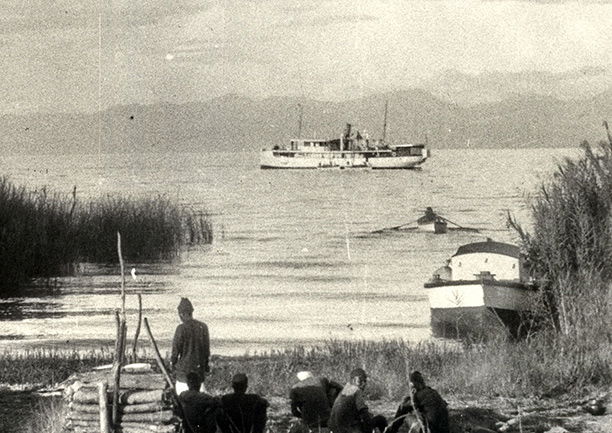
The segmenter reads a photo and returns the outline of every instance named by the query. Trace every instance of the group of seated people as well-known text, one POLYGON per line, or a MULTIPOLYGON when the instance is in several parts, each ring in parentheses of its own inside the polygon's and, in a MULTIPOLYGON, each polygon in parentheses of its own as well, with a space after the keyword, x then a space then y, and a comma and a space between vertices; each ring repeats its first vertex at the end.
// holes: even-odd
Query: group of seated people
MULTIPOLYGON (((298 382, 290 389, 291 412, 298 419, 291 428, 290 433, 396 433, 404 423, 410 433, 449 433, 447 404, 435 390, 427 386, 421 373, 415 371, 410 374, 410 393, 399 406, 394 418, 388 423, 383 415, 373 415, 366 404, 363 392, 367 382, 367 374, 363 369, 357 368, 350 372, 348 383, 343 386, 326 378, 314 376, 311 372, 305 371, 298 373, 298 382)), ((244 373, 237 373, 231 381, 234 392, 218 398, 199 391, 201 383, 200 376, 191 372, 187 377, 188 391, 181 392, 179 399, 182 407, 184 422, 184 432, 189 433, 215 433, 218 429, 223 433, 263 433, 266 428, 268 401, 256 394, 247 394, 248 378, 244 373)))

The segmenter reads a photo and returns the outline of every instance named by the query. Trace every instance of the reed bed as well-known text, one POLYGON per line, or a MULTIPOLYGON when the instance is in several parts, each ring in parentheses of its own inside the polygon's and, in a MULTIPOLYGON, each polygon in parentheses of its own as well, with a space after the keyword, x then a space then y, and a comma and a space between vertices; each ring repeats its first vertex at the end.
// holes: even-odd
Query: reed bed
POLYGON ((0 383, 12 385, 27 384, 35 384, 49 386, 63 381, 75 372, 85 371, 95 366, 112 363, 113 359, 113 349, 103 347, 99 349, 83 352, 75 350, 57 349, 28 349, 18 352, 6 350, 0 354, 0 383))
POLYGON ((0 269, 0 287, 4 289, 16 288, 34 278, 48 278, 72 274, 77 264, 83 262, 106 263, 117 263, 116 242, 116 232, 122 232, 124 257, 130 261, 148 261, 175 259, 185 247, 212 242, 212 225, 206 213, 188 208, 164 196, 137 198, 105 197, 88 202, 77 200, 76 188, 70 198, 56 193, 50 194, 45 190, 30 190, 14 185, 4 176, 0 180, 0 260, 3 265, 0 269))
POLYGON ((539 305, 540 317, 544 323, 561 334, 582 339, 605 339, 611 344, 610 312, 612 267, 612 143, 601 143, 595 150, 587 142, 583 143, 584 156, 576 160, 567 160, 559 165, 551 180, 543 184, 533 199, 532 214, 534 225, 532 232, 527 232, 515 221, 509 221, 519 233, 532 275, 538 280, 541 297, 539 305))

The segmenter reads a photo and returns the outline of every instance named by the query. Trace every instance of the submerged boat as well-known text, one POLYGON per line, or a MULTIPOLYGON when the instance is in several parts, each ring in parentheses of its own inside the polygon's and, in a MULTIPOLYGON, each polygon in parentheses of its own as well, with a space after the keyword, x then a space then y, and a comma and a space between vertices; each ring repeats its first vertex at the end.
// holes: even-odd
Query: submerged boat
POLYGON ((517 338, 523 335, 529 330, 531 319, 531 311, 535 300, 536 292, 535 286, 529 282, 525 265, 517 246, 490 240, 460 246, 455 254, 448 260, 446 265, 434 272, 432 279, 424 285, 428 295, 431 314, 431 325, 435 337, 485 339, 500 331, 517 338))

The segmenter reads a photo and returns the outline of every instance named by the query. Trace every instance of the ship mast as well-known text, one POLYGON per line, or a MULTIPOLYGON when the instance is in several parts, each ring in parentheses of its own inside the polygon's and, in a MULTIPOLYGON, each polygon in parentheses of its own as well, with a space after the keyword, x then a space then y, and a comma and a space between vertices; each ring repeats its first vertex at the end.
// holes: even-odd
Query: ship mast
POLYGON ((384 120, 383 127, 382 140, 383 144, 384 144, 386 137, 387 122, 388 104, 388 100, 385 101, 384 120))
POLYGON ((303 107, 302 105, 298 103, 299 111, 298 130, 298 139, 302 138, 301 137, 302 126, 303 114, 303 107))

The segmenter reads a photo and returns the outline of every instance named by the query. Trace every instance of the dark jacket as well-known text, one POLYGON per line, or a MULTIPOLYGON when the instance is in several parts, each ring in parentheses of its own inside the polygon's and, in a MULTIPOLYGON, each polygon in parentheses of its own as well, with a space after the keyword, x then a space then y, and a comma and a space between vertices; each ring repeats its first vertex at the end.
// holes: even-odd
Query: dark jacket
MULTIPOLYGON (((430 433, 449 433, 448 407, 447 402, 443 399, 437 391, 429 387, 425 387, 414 394, 414 403, 419 413, 427 425, 430 433)), ((396 413, 395 418, 399 418, 403 416, 414 412, 411 396, 409 394, 400 405, 396 413)), ((388 433, 395 433, 404 422, 403 418, 395 422, 387 429, 388 433)))
POLYGON ((323 377, 310 377, 293 385, 290 391, 291 410, 293 415, 301 419, 309 428, 327 427, 332 405, 336 397, 342 388, 340 385, 323 377))
POLYGON ((221 403, 220 399, 198 391, 190 390, 181 393, 179 397, 183 411, 183 416, 188 422, 183 423, 186 433, 215 433, 216 429, 216 423, 221 407, 221 403), (189 428, 191 425, 192 429, 189 428))
POLYGON ((223 411, 219 419, 219 427, 223 433, 263 433, 267 420, 267 409, 269 405, 267 400, 255 394, 243 394, 233 393, 222 396, 221 400, 223 411))
POLYGON ((334 433, 369 433, 372 428, 372 416, 364 400, 363 393, 359 387, 349 383, 343 389, 336 399, 333 405, 330 416, 329 423, 330 430, 334 433))
POLYGON ((208 328, 206 324, 194 319, 189 319, 177 327, 174 335, 172 349, 171 362, 175 369, 176 378, 182 382, 186 382, 186 376, 190 373, 196 373, 204 380, 205 373, 209 371, 210 344, 208 328))

